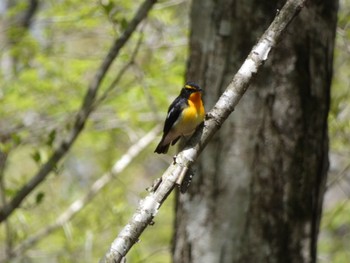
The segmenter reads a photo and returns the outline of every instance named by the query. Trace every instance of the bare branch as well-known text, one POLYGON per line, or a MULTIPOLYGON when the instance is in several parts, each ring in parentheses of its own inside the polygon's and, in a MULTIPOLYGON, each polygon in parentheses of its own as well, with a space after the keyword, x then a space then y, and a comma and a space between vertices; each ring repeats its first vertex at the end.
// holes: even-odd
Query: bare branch
POLYGON ((137 241, 144 230, 152 221, 162 203, 174 188, 179 177, 186 170, 195 162, 199 155, 211 138, 220 127, 234 109, 246 91, 254 75, 256 75, 263 62, 267 60, 270 51, 275 45, 288 25, 298 13, 305 4, 305 0, 289 0, 277 15, 272 23, 254 47, 243 64, 214 107, 208 114, 203 127, 197 130, 184 150, 177 155, 175 161, 169 167, 162 176, 162 180, 157 189, 140 202, 139 207, 129 222, 122 230, 113 242, 101 262, 106 263, 116 263, 121 261, 130 249, 137 241))
POLYGON ((125 44, 127 42, 139 23, 145 18, 152 7, 155 4, 156 0, 145 0, 141 5, 133 18, 129 23, 127 27, 123 33, 113 44, 97 72, 94 78, 89 86, 82 105, 76 117, 72 130, 65 140, 63 140, 53 153, 49 159, 41 168, 36 175, 19 190, 13 199, 0 209, 0 222, 4 221, 16 208, 20 206, 23 200, 41 183, 56 166, 58 162, 62 159, 69 150, 84 127, 87 120, 93 108, 93 105, 96 99, 98 89, 100 88, 101 84, 113 61, 118 55, 120 50, 125 44))
POLYGON ((129 148, 127 152, 117 161, 115 163, 111 169, 94 182, 88 192, 82 197, 71 204, 66 211, 61 214, 54 223, 40 230, 36 233, 24 241, 7 254, 7 258, 0 260, 5 262, 12 258, 22 254, 26 250, 33 246, 38 242, 55 231, 59 229, 68 222, 88 204, 89 204, 94 197, 109 183, 129 165, 149 144, 153 141, 160 131, 160 126, 158 125, 149 132, 133 145, 129 148))

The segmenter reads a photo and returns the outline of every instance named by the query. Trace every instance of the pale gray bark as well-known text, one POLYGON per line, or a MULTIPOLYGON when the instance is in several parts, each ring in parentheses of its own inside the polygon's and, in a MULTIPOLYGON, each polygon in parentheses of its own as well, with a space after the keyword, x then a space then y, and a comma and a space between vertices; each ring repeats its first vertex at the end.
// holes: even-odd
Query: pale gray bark
MULTIPOLYGON (((276 49, 237 108, 202 154, 189 193, 178 197, 173 253, 173 260, 178 263, 201 262, 316 262, 317 237, 328 164, 328 149, 327 120, 332 69, 332 59, 336 21, 337 0, 309 1, 296 20, 291 25, 276 49)), ((191 28, 190 51, 187 79, 197 81, 205 90, 206 108, 211 107, 250 48, 280 7, 282 2, 274 1, 193 0, 191 16, 191 28)))

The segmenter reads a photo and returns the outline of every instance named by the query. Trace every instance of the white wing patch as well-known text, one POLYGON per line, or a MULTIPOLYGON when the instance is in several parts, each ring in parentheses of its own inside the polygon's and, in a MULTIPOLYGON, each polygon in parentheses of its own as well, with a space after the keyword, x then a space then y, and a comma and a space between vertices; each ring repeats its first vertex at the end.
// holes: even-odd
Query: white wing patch
POLYGON ((167 116, 168 119, 173 112, 174 112, 174 108, 172 108, 169 112, 167 116))

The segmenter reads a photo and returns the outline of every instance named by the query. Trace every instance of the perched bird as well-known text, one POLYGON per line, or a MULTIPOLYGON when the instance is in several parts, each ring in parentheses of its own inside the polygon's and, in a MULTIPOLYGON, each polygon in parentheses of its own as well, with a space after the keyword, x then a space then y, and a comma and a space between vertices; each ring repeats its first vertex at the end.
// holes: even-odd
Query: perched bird
POLYGON ((196 84, 192 82, 187 82, 181 90, 180 95, 173 101, 168 110, 168 111, 164 126, 162 139, 155 150, 156 153, 167 153, 170 144, 173 145, 178 141, 181 136, 187 136, 192 134, 195 130, 198 125, 203 122, 205 115, 205 111, 202 100, 202 89, 196 84))

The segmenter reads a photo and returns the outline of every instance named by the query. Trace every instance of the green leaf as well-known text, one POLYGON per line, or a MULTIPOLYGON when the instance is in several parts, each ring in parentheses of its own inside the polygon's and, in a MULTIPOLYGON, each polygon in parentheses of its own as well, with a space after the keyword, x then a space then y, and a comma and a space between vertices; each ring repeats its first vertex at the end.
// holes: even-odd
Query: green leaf
POLYGON ((38 164, 39 164, 41 160, 41 156, 39 151, 38 150, 36 151, 31 155, 33 160, 38 164))
POLYGON ((100 4, 104 10, 107 15, 109 15, 112 10, 114 7, 115 6, 113 2, 109 1, 100 1, 100 4))
POLYGON ((46 144, 51 147, 52 147, 54 141, 56 137, 56 130, 53 130, 49 133, 47 142, 46 144))
POLYGON ((122 30, 125 30, 128 25, 128 23, 127 19, 123 17, 120 21, 120 25, 122 30))
POLYGON ((16 134, 18 133, 14 133, 10 136, 12 137, 13 145, 17 146, 21 143, 21 139, 20 135, 16 134))
POLYGON ((39 192, 38 194, 37 192, 36 199, 36 204, 40 204, 43 200, 45 195, 44 192, 39 192))
POLYGON ((10 152, 11 148, 11 147, 10 143, 0 143, 0 151, 4 153, 4 154, 8 154, 10 152))
POLYGON ((17 192, 17 190, 10 188, 6 188, 4 192, 5 192, 5 196, 9 198, 14 197, 17 192))

